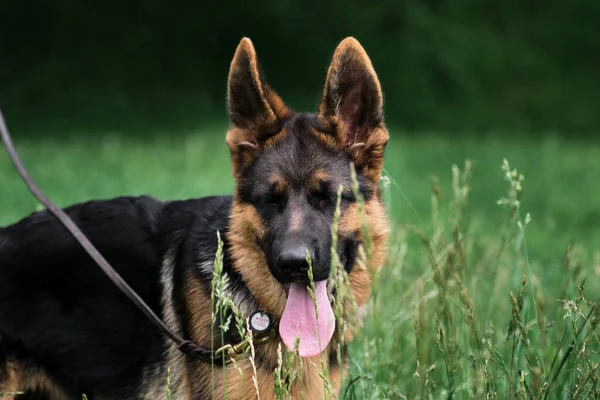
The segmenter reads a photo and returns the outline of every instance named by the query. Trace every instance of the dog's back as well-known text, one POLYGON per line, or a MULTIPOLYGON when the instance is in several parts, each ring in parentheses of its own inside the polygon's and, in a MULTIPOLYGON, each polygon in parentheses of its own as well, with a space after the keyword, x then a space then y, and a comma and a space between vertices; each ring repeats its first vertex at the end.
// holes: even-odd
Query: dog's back
MULTIPOLYGON (((116 287, 54 216, 45 211, 35 213, 0 231, 0 393, 19 391, 44 392, 54 399, 99 395, 117 398, 128 398, 142 382, 141 372, 147 367, 162 364, 164 343, 159 331, 116 287)), ((64 209, 115 269, 157 314, 161 316, 161 298, 160 275, 163 254, 214 208, 214 198, 163 203, 148 197, 122 197, 117 199, 85 202, 64 209)))

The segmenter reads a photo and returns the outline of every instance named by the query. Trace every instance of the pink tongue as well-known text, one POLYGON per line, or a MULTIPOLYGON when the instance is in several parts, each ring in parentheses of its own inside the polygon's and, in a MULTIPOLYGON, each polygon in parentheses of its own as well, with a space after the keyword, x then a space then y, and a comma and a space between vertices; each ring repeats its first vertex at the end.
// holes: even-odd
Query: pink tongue
POLYGON ((279 333, 284 343, 291 351, 295 350, 296 337, 299 337, 299 356, 304 357, 314 356, 322 352, 327 346, 331 339, 335 329, 335 317, 328 298, 326 285, 327 280, 315 282, 315 295, 318 314, 318 322, 315 313, 315 305, 308 292, 306 285, 298 283, 291 283, 286 304, 279 326, 279 333))

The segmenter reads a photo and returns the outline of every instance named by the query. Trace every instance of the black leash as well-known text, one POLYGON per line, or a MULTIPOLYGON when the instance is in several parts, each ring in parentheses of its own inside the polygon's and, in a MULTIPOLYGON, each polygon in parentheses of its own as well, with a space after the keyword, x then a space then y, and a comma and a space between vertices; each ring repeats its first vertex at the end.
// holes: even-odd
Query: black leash
MULTIPOLYGON (((15 149, 4 119, 3 113, 0 108, 0 133, 9 155, 20 176, 30 191, 68 230, 110 279, 143 313, 159 330, 177 345, 179 350, 186 354, 211 363, 226 363, 234 356, 243 352, 243 342, 233 345, 226 345, 214 351, 201 347, 189 340, 185 340, 170 329, 166 325, 110 265, 76 225, 62 210, 51 202, 41 191, 32 180, 22 163, 15 149)), ((255 343, 261 343, 257 339, 255 343)))

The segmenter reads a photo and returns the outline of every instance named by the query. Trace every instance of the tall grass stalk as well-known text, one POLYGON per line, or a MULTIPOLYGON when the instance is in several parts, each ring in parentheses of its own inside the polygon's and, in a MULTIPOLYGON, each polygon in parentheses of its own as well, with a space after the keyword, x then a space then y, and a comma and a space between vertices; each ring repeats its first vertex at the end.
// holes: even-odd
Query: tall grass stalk
POLYGON ((530 213, 522 213, 524 176, 504 160, 500 171, 508 185, 508 192, 497 204, 508 209, 506 220, 495 229, 482 225, 476 208, 469 201, 473 171, 472 165, 467 159, 462 170, 454 165, 451 170, 451 197, 448 201, 443 194, 444 181, 432 176, 431 214, 432 228, 430 235, 427 227, 397 226, 394 230, 406 232, 402 244, 406 250, 405 256, 391 252, 378 284, 380 288, 371 300, 364 331, 365 338, 350 346, 350 351, 357 359, 353 362, 344 393, 361 398, 373 398, 373 392, 387 398, 507 398, 523 399, 560 398, 566 395, 575 398, 594 398, 599 396, 600 345, 596 302, 587 300, 586 288, 578 277, 583 274, 581 264, 572 265, 572 249, 565 257, 565 295, 574 290, 571 299, 560 299, 561 293, 545 287, 541 267, 534 264, 527 243, 527 227, 534 222, 530 213), (397 280, 397 267, 408 262, 412 264, 408 277, 404 268, 403 280, 397 280), (353 384, 358 378, 363 385, 353 384), (411 373, 407 365, 415 366, 411 373), (414 335, 406 336, 412 330, 414 335))

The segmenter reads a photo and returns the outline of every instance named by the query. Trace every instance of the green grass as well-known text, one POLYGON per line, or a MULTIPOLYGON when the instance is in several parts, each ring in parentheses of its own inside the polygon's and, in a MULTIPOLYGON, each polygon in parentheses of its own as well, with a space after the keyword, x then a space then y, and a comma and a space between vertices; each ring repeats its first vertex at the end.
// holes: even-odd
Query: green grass
MULTIPOLYGON (((559 139, 507 141, 499 137, 450 139, 441 134, 406 135, 391 128, 392 139, 387 150, 386 173, 393 181, 385 191, 394 224, 389 261, 377 283, 363 332, 350 349, 351 365, 349 380, 342 393, 348 398, 448 398, 451 392, 455 398, 537 398, 548 392, 550 399, 573 392, 582 399, 600 395, 598 369, 600 342, 596 333, 582 332, 574 351, 567 353, 568 347, 600 293, 600 185, 596 184, 600 171, 600 147, 589 143, 572 143, 559 139), (522 193, 513 191, 501 167, 505 158, 525 176, 522 193), (518 207, 498 206, 498 199, 521 195, 518 207), (472 163, 471 173, 463 176, 466 158, 472 163), (561 359, 567 360, 556 375, 561 359), (452 166, 460 168, 453 177, 452 166), (526 214, 532 221, 525 225, 526 214)), ((50 134, 21 140, 17 132, 13 132, 16 147, 34 179, 52 200, 62 206, 93 198, 106 198, 126 194, 151 194, 163 200, 229 193, 233 186, 224 134, 225 125, 216 125, 200 131, 162 137, 130 138, 119 132, 101 137, 88 137, 85 132, 59 141, 50 134)), ((5 153, 0 153, 0 224, 8 224, 32 212, 37 205, 16 174, 5 153)), ((585 327, 595 326, 596 320, 590 320, 585 327)))

